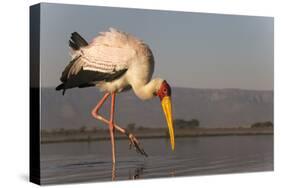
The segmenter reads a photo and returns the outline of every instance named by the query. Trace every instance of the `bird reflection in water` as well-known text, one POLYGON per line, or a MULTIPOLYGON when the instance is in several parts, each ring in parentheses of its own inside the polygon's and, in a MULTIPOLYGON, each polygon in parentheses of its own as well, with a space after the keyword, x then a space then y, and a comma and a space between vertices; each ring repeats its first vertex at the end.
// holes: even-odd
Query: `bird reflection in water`
POLYGON ((115 163, 112 163, 112 180, 113 182, 116 178, 116 167, 115 163))
MULTIPOLYGON (((144 173, 145 168, 144 165, 142 165, 134 168, 130 168, 129 170, 128 179, 131 180, 140 179, 141 177, 144 173)), ((112 164, 112 181, 116 180, 116 165, 114 164, 112 164)), ((176 170, 175 169, 171 169, 169 173, 168 177, 175 177, 176 174, 176 170)))
POLYGON ((132 178, 134 180, 135 179, 139 179, 143 173, 144 169, 144 167, 138 167, 134 169, 132 174, 131 169, 129 171, 129 177, 130 181, 132 178))
POLYGON ((175 177, 176 174, 174 173, 176 173, 175 170, 176 169, 171 169, 170 174, 171 177, 175 177))
MULTIPOLYGON (((131 180, 133 180, 141 178, 142 173, 143 175, 144 167, 142 166, 138 167, 137 167, 133 169, 129 169, 129 175, 128 179, 131 180)), ((116 165, 114 164, 112 164, 112 181, 116 180, 116 165)))

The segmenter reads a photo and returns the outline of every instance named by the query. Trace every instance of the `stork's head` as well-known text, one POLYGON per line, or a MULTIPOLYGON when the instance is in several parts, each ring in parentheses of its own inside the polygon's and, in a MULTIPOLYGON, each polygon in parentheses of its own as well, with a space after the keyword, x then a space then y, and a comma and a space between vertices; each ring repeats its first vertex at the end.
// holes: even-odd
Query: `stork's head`
POLYGON ((168 81, 163 80, 161 83, 159 88, 157 92, 156 90, 156 94, 160 99, 162 105, 163 111, 165 115, 169 131, 171 144, 172 149, 173 151, 175 146, 174 131, 173 120, 172 113, 171 96, 171 88, 167 82, 168 81))

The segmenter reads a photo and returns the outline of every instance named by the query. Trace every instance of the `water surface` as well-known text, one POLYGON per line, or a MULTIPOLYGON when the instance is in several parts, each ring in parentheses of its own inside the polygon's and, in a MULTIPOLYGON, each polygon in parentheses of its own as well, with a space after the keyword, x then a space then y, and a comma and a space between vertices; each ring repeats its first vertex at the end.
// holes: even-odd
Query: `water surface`
POLYGON ((109 140, 101 141, 42 144, 41 151, 41 172, 42 184, 64 183, 88 181, 110 181, 113 179, 117 180, 140 179, 165 177, 180 176, 202 175, 228 173, 267 171, 273 170, 273 136, 269 135, 261 135, 257 136, 226 136, 198 137, 176 138, 176 147, 175 152, 171 151, 170 142, 168 139, 142 139, 141 142, 149 157, 144 157, 136 153, 133 149, 129 150, 129 142, 126 140, 117 140, 116 156, 117 164, 113 167, 111 161, 111 145, 109 140))

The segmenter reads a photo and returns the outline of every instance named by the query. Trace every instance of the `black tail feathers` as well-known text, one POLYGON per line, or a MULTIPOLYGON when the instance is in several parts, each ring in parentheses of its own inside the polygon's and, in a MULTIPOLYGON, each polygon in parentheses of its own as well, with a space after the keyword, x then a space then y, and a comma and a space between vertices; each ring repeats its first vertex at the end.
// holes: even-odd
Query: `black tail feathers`
POLYGON ((74 50, 79 50, 80 48, 88 45, 87 41, 82 37, 81 37, 79 33, 75 32, 74 31, 71 35, 71 39, 69 41, 69 46, 74 50))
POLYGON ((64 95, 66 90, 65 87, 64 83, 63 83, 59 85, 54 89, 59 90, 63 90, 63 93, 62 94, 64 95))

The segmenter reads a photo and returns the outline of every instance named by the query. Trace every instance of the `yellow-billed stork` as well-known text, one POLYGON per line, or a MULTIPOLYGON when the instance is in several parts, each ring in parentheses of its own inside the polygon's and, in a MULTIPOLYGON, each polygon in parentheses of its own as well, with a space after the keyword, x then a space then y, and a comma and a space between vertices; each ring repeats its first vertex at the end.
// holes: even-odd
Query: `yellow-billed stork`
POLYGON ((134 92, 140 99, 145 100, 150 99, 155 96, 159 96, 166 119, 169 131, 172 150, 174 150, 175 145, 174 136, 174 132, 171 101, 171 89, 167 81, 160 78, 153 79, 151 80, 154 69, 154 58, 152 52, 147 44, 133 36, 127 33, 111 28, 106 32, 102 32, 89 43, 76 32, 72 33, 69 43, 72 59, 63 72, 60 79, 62 83, 55 90, 63 90, 63 95, 67 89, 77 87, 81 88, 86 87, 95 86, 105 93, 103 97, 92 111, 93 117, 109 125, 109 129, 112 147, 112 161, 115 165, 115 150, 114 129, 115 129, 128 136, 131 145, 135 146, 136 150, 142 154, 147 156, 135 136, 119 126, 114 121, 115 94, 132 88, 134 92), (111 94, 111 104, 110 119, 108 120, 97 113, 106 100, 111 94))

